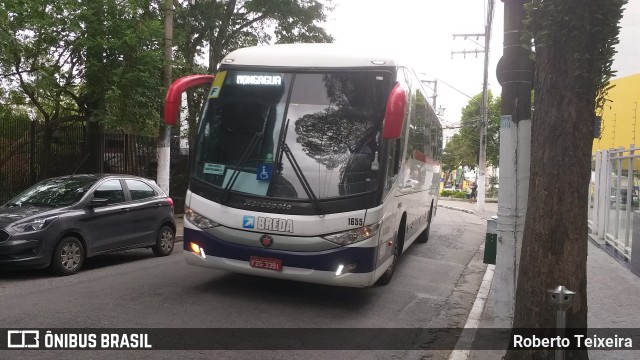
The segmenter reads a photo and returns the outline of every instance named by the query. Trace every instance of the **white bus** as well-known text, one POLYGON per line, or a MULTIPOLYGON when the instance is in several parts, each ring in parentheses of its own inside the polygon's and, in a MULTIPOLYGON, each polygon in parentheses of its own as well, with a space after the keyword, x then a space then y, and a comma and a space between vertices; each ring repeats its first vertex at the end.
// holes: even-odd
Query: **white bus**
POLYGON ((294 44, 243 48, 224 57, 216 75, 194 75, 175 81, 166 97, 165 120, 167 124, 175 124, 182 92, 188 87, 213 82, 199 124, 197 143, 193 145, 190 182, 185 204, 184 227, 184 256, 189 264, 246 274, 341 286, 363 287, 390 282, 399 257, 414 242, 426 242, 437 205, 441 169, 442 129, 421 82, 414 72, 388 57, 367 54, 326 44, 294 44))

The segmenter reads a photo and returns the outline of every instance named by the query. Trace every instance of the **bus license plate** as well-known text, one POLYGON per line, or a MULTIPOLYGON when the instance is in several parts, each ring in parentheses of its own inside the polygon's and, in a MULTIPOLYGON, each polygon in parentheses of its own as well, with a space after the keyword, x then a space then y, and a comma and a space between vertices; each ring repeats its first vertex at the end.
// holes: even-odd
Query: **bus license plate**
POLYGON ((250 259, 250 266, 255 268, 259 268, 277 271, 282 271, 282 262, 280 259, 251 256, 250 259))

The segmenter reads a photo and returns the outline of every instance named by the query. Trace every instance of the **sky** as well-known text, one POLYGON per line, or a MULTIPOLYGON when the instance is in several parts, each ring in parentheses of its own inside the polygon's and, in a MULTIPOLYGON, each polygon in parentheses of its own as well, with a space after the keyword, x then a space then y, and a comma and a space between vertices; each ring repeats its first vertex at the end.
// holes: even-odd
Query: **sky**
POLYGON ((616 77, 624 77, 640 73, 640 64, 638 60, 640 57, 640 41, 637 40, 640 38, 640 1, 636 0, 630 0, 627 4, 620 23, 621 28, 619 38, 620 42, 616 47, 618 53, 615 57, 612 67, 617 71, 616 77))
MULTIPOLYGON (((431 80, 438 79, 437 106, 445 108, 441 119, 444 125, 458 123, 461 115, 461 109, 469 103, 469 97, 482 93, 484 54, 458 55, 451 55, 452 51, 484 49, 484 37, 467 39, 459 38, 454 39, 453 34, 476 34, 485 32, 487 0, 467 0, 445 1, 423 0, 333 0, 335 8, 328 16, 328 21, 323 26, 335 39, 334 43, 360 47, 377 47, 385 50, 398 59, 422 74, 423 80, 431 80)), ((502 53, 503 2, 496 0, 490 49, 489 74, 489 87, 496 96, 502 91, 495 77, 496 65, 502 53)))

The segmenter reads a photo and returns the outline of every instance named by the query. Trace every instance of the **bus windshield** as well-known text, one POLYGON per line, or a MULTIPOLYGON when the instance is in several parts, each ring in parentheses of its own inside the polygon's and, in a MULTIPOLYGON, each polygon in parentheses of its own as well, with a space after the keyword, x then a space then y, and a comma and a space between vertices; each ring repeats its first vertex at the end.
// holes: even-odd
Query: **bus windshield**
POLYGON ((265 197, 293 199, 309 199, 303 185, 307 182, 316 198, 323 199, 371 192, 378 188, 380 180, 376 157, 380 152, 381 132, 386 100, 392 84, 393 74, 385 71, 348 71, 297 73, 229 70, 219 72, 212 88, 199 129, 194 177, 218 188, 265 197))

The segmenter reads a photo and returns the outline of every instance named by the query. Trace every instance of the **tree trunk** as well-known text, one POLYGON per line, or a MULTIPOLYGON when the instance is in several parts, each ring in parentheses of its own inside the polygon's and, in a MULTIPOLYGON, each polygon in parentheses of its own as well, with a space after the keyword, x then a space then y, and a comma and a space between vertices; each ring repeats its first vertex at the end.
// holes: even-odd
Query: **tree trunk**
MULTIPOLYGON (((594 55, 594 49, 588 48, 588 38, 591 15, 587 6, 568 6, 565 15, 577 31, 567 31, 563 42, 536 43, 536 56, 534 86, 534 114, 532 122, 531 165, 529 195, 517 283, 513 328, 555 328, 555 313, 547 298, 549 290, 561 284, 576 293, 573 305, 567 312, 567 327, 587 329, 587 283, 586 272, 588 233, 588 186, 590 179, 591 155, 593 137, 596 88, 589 77, 577 71, 582 60, 579 56, 594 55)), ((506 359, 551 359, 554 355, 552 350, 508 351, 506 359)), ((588 359, 587 350, 565 351, 565 359, 588 359)))
POLYGON ((103 130, 100 117, 100 113, 104 108, 104 100, 106 91, 104 81, 104 47, 102 40, 105 35, 104 24, 101 19, 104 19, 105 6, 103 0, 98 0, 87 3, 89 15, 86 20, 86 33, 88 38, 93 40, 88 42, 86 53, 86 80, 87 102, 85 115, 87 119, 87 130, 86 149, 88 156, 86 163, 81 165, 89 172, 100 173, 104 171, 104 151, 103 130))
POLYGON ((210 54, 209 62, 209 66, 208 70, 210 74, 216 72, 216 67, 219 61, 222 60, 222 56, 223 44, 229 31, 229 27, 235 10, 236 0, 229 0, 226 7, 224 17, 219 28, 214 38, 212 31, 212 37, 209 42, 210 47, 209 56, 210 54))

